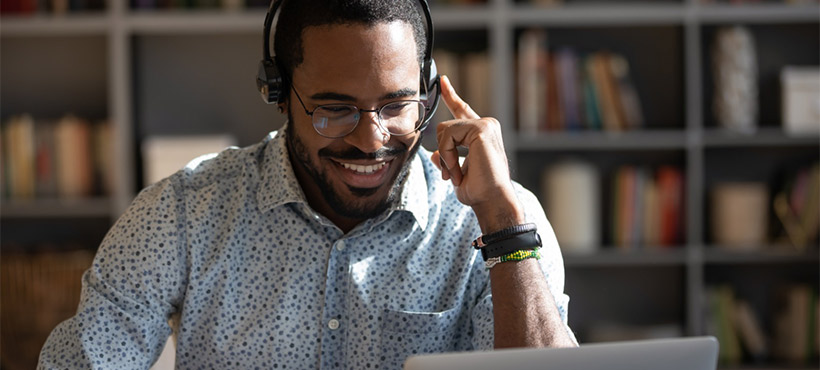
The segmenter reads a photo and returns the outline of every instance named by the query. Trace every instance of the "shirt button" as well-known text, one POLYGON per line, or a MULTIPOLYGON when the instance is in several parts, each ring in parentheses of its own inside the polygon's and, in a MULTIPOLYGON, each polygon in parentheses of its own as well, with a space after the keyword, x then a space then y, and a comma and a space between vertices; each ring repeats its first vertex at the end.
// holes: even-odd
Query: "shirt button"
POLYGON ((339 325, 340 325, 338 320, 334 319, 332 319, 328 322, 328 326, 331 330, 335 330, 338 329, 339 325))
POLYGON ((336 247, 337 250, 341 252, 342 251, 345 249, 345 243, 342 239, 342 241, 337 242, 336 247))

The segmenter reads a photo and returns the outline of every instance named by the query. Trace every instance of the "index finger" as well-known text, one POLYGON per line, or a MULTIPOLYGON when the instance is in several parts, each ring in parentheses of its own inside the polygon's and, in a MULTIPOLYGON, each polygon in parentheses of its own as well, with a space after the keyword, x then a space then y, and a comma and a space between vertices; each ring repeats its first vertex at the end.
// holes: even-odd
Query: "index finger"
POLYGON ((441 77, 442 83, 442 91, 441 96, 444 102, 455 119, 479 119, 480 117, 470 106, 459 97, 452 85, 448 77, 446 75, 441 77))

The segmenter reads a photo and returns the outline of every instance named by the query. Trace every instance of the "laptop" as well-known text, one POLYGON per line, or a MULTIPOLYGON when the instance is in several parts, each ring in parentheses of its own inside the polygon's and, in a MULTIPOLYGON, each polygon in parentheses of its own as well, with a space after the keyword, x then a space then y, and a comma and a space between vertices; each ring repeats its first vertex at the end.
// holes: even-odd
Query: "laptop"
POLYGON ((435 354, 412 356, 407 359, 404 365, 404 370, 429 370, 433 369, 466 370, 512 369, 519 370, 645 370, 715 370, 717 365, 718 343, 714 337, 690 337, 682 338, 588 344, 575 348, 543 348, 509 349, 490 351, 435 354))

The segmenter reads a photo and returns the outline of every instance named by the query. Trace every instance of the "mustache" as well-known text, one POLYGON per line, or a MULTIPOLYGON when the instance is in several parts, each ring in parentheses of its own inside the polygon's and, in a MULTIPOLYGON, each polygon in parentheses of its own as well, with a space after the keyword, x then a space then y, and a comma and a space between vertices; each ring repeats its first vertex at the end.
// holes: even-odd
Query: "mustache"
POLYGON ((335 151, 328 148, 321 148, 318 153, 319 157, 331 157, 336 159, 359 160, 377 160, 390 157, 397 157, 407 152, 408 148, 404 145, 397 146, 382 147, 375 151, 370 153, 366 153, 355 147, 351 147, 345 150, 339 151, 335 151))

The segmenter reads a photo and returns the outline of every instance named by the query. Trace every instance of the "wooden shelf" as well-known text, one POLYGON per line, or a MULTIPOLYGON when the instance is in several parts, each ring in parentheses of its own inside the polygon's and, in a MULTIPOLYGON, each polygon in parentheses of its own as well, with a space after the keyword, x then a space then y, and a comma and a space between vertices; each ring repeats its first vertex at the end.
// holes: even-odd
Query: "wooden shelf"
POLYGON ((588 254, 573 253, 569 251, 562 251, 565 264, 568 268, 575 267, 604 267, 627 266, 684 266, 686 262, 686 252, 684 247, 665 247, 665 250, 660 248, 631 251, 621 251, 614 247, 605 247, 596 252, 588 254))
POLYGON ((519 134, 516 140, 516 150, 537 150, 541 151, 568 150, 678 150, 686 148, 686 136, 684 132, 675 130, 665 131, 638 131, 614 132, 587 131, 569 132, 541 133, 535 135, 519 134))
POLYGON ((731 250, 726 247, 707 246, 704 251, 704 263, 709 264, 784 264, 807 263, 820 263, 820 253, 817 249, 805 251, 799 251, 783 247, 777 247, 762 246, 754 250, 744 251, 735 251, 731 250))
POLYGON ((736 5, 726 4, 709 4, 696 7, 695 15, 702 23, 707 24, 736 23, 786 23, 817 22, 820 17, 820 6, 811 4, 805 5, 759 4, 740 4, 736 5))
POLYGON ((435 6, 431 9, 431 13, 435 26, 435 30, 449 30, 480 29, 487 28, 495 17, 495 12, 486 6, 480 5, 475 5, 469 6, 465 5, 463 6, 435 6))
POLYGON ((106 198, 91 198, 89 199, 44 199, 22 200, 13 200, 3 199, 0 205, 0 217, 5 218, 61 218, 84 217, 111 217, 112 213, 112 204, 110 199, 106 198))
POLYGON ((567 5, 552 7, 543 7, 528 5, 519 5, 514 7, 511 12, 511 19, 514 24, 521 27, 530 26, 594 26, 617 25, 631 26, 642 25, 660 25, 683 24, 687 9, 681 4, 659 4, 651 2, 616 5, 607 3, 567 5))
POLYGON ((0 32, 4 37, 13 36, 60 36, 93 35, 106 36, 112 22, 111 17, 106 13, 100 12, 98 13, 83 13, 59 15, 41 14, 4 16, 0 17, 0 32))
POLYGON ((134 34, 163 34, 240 33, 259 33, 263 28, 265 10, 252 10, 237 12, 229 12, 216 9, 208 10, 189 11, 183 10, 155 11, 137 11, 129 14, 125 19, 125 24, 134 34))
POLYGON ((778 128, 763 128, 752 134, 745 134, 735 133, 720 129, 710 129, 705 131, 703 137, 703 143, 705 147, 768 147, 804 145, 816 145, 820 144, 820 136, 794 136, 788 135, 778 128))

